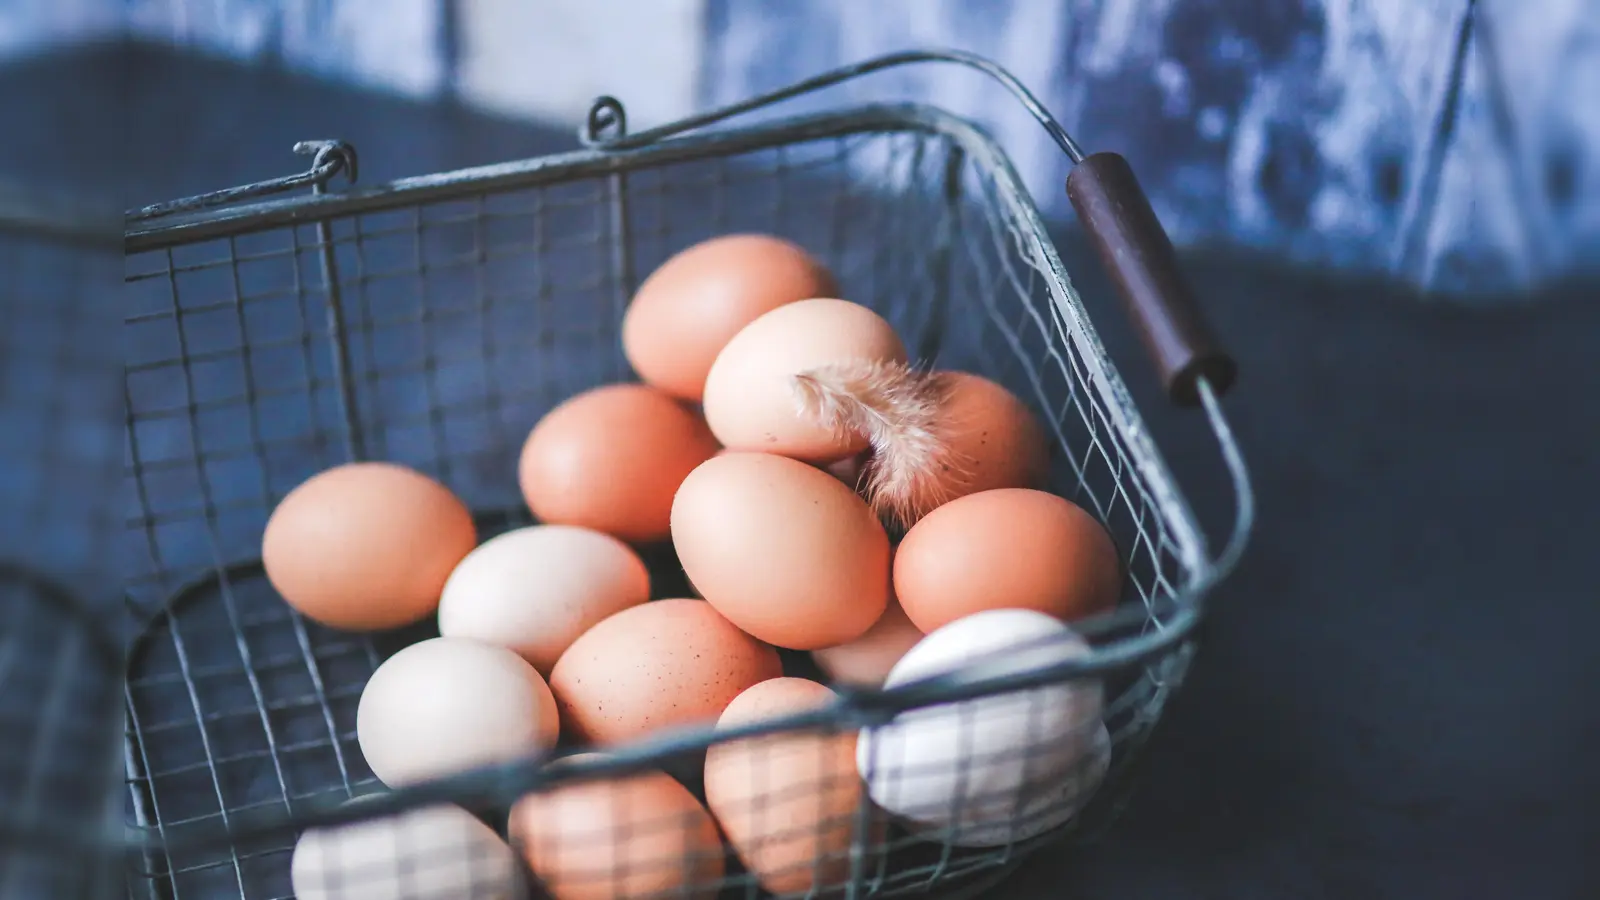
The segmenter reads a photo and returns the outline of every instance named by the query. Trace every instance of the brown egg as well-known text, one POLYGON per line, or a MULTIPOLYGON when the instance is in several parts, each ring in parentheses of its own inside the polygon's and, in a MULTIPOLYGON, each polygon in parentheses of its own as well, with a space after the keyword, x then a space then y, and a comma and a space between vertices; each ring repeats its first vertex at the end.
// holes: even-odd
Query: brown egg
MULTIPOLYGON (((781 732, 714 745, 708 749, 705 767, 705 791, 709 807, 748 870, 774 895, 835 888, 849 879, 849 855, 863 793, 856 763, 856 731, 841 732, 781 732)), ((824 706, 836 697, 827 687, 802 679, 785 677, 759 683, 737 697, 719 719, 718 728, 746 725, 824 706)), ((881 840, 883 821, 875 812, 869 817, 869 846, 881 840)))
POLYGON ((946 501, 968 494, 1003 488, 1041 488, 1048 473, 1048 451, 1044 432, 1030 409, 1009 390, 990 380, 967 372, 942 372, 944 396, 940 411, 941 436, 956 467, 944 484, 946 501))
POLYGON ((869 308, 840 299, 818 298, 787 304, 762 315, 735 335, 717 357, 707 378, 702 406, 709 427, 723 446, 736 450, 774 453, 822 465, 860 452, 868 446, 865 435, 836 430, 817 417, 804 414, 793 376, 829 364, 863 360, 905 362, 906 348, 889 323, 869 308))
POLYGON ((511 809, 507 832, 553 900, 623 900, 652 897, 714 898, 725 871, 725 853, 718 830, 710 815, 684 787, 663 772, 649 771, 611 778, 574 782, 522 798, 511 809))
POLYGON ((838 290, 830 273, 799 246, 774 236, 739 234, 714 238, 681 251, 656 269, 640 286, 622 320, 622 346, 627 359, 642 381, 681 399, 699 402, 715 357, 740 329, 771 309, 802 299, 834 295, 838 290))
POLYGON ((560 710, 564 734, 600 745, 625 741, 664 728, 714 722, 730 701, 751 684, 781 675, 781 662, 775 650, 739 630, 703 600, 665 599, 626 609, 603 620, 581 636, 560 658, 551 673, 550 684, 560 710))
POLYGON ((530 433, 519 461, 519 478, 523 496, 533 514, 545 523, 583 526, 638 544, 667 538, 673 496, 686 475, 718 450, 718 445, 702 419, 673 398, 645 385, 617 384, 597 388, 572 397, 547 413, 530 433))
POLYGON ((417 622, 435 611, 443 587, 452 570, 476 545, 476 531, 469 509, 443 485, 412 469, 382 461, 345 464, 319 473, 292 490, 273 511, 263 533, 262 562, 268 580, 288 604, 311 619, 336 629, 359 631, 389 629, 417 622))
POLYGON ((909 619, 897 599, 892 594, 884 613, 868 631, 856 640, 832 647, 812 651, 812 657, 820 669, 834 682, 866 687, 880 687, 893 667, 924 635, 909 619))
POLYGON ((720 455, 699 466, 683 483, 673 505, 672 535, 682 568, 705 600, 745 632, 778 647, 807 650, 837 645, 860 637, 883 615, 889 592, 889 541, 881 523, 857 494, 833 476, 816 467, 775 455, 736 452, 720 455))
POLYGON ((1031 609, 1068 622, 1110 609, 1117 602, 1121 579, 1116 548, 1102 526, 1082 508, 1054 494, 1028 489, 1003 489, 971 494, 938 507, 910 529, 898 546, 894 562, 894 589, 909 619, 925 634, 972 613, 993 609, 1031 609))

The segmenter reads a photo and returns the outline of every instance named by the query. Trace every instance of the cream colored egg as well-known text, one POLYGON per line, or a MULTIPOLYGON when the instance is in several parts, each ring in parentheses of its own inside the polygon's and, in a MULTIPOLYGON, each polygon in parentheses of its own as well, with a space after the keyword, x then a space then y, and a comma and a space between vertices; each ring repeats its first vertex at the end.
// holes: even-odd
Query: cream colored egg
POLYGON ((551 691, 539 673, 519 655, 505 648, 465 639, 441 637, 413 644, 390 657, 373 673, 361 695, 357 712, 357 735, 360 748, 374 774, 389 787, 451 774, 482 765, 514 760, 555 745, 559 729, 558 711, 551 691))
POLYGON ((291 886, 298 900, 509 900, 521 896, 522 880, 513 852, 490 828, 460 807, 442 805, 414 809, 397 815, 307 830, 296 844, 290 863, 291 886))
POLYGON ((767 312, 739 331, 717 356, 706 379, 701 409, 712 432, 723 446, 734 450, 773 453, 813 463, 829 463, 862 452, 868 444, 866 435, 839 431, 822 419, 806 413, 794 376, 832 365, 868 362, 906 362, 906 349, 889 322, 865 306, 838 299, 814 298, 783 305, 767 312))
POLYGON ((649 600, 650 582, 647 568, 637 554, 619 539, 587 528, 564 525, 539 525, 508 531, 482 544, 464 559, 445 584, 437 617, 442 636, 472 639, 513 649, 544 675, 548 675, 558 658, 580 635, 610 615, 649 600))

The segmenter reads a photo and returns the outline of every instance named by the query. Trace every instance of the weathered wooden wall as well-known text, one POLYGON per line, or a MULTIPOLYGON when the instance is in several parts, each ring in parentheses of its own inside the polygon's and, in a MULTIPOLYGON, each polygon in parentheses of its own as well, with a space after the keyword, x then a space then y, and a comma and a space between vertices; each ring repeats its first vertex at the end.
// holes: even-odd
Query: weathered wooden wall
MULTIPOLYGON (((454 92, 467 102, 519 116, 571 123, 602 90, 622 96, 638 124, 657 122, 878 52, 924 44, 956 46, 990 55, 1013 68, 1086 143, 1130 155, 1180 243, 1226 241, 1306 263, 1390 272, 1465 302, 1600 268, 1600 0, 996 0, 121 0, 103 0, 133 34, 244 59, 275 57, 291 67, 422 98, 454 92)), ((929 100, 982 120, 1002 138, 1051 214, 1067 214, 1059 188, 1064 162, 1038 129, 992 85, 962 69, 926 68, 879 75, 812 104, 871 96, 929 100)), ((0 10, 0 48, 23 43, 30 27, 72 20, 70 7, 94 5, 94 0, 61 0, 24 12, 32 0, 0 10)))

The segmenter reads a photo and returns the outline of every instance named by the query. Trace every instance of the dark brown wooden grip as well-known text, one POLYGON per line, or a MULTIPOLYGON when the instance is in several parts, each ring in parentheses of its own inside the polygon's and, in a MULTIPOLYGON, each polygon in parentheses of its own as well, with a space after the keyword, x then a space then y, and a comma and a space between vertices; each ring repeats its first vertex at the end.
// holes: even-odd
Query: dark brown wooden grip
POLYGON ((1181 270, 1173 246, 1125 158, 1114 153, 1102 152, 1090 155, 1076 165, 1066 179, 1066 192, 1154 361, 1170 400, 1186 407, 1198 404, 1197 380, 1204 377, 1219 396, 1228 389, 1236 377, 1236 365, 1207 324, 1181 270))

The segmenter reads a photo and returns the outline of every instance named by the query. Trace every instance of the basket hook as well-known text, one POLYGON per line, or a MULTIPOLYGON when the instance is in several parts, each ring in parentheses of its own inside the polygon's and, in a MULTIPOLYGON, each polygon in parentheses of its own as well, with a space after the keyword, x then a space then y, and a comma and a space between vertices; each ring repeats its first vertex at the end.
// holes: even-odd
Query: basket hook
POLYGON ((613 96, 603 95, 594 100, 586 117, 584 125, 580 130, 580 141, 587 147, 595 147, 606 146, 627 136, 627 125, 626 112, 622 102, 613 96))
POLYGON ((330 181, 342 172, 352 184, 357 178, 358 160, 355 148, 348 142, 336 139, 298 141, 292 149, 295 154, 313 156, 312 167, 305 172, 146 206, 125 213, 125 222, 137 222, 174 214, 210 208, 244 200, 276 194, 308 186, 321 193, 330 181))
POLYGON ((342 139, 300 141, 295 144, 293 150, 297 155, 313 155, 312 169, 307 173, 315 187, 323 187, 342 171, 346 176, 347 182, 354 183, 358 176, 358 158, 354 146, 342 139))

